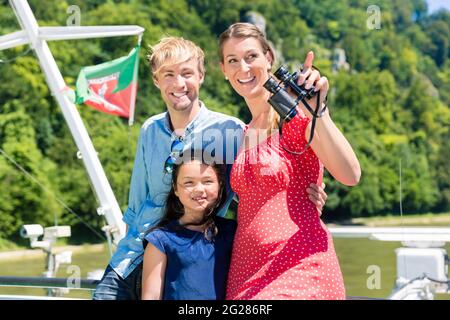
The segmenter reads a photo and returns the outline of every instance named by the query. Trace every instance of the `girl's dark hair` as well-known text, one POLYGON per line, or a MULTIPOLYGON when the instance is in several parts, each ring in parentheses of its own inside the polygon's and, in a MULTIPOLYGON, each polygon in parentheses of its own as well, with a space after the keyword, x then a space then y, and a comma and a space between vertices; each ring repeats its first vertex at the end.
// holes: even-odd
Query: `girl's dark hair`
POLYGON ((182 165, 196 160, 204 164, 213 168, 218 178, 219 184, 219 191, 217 200, 207 209, 208 211, 204 216, 204 218, 198 223, 191 223, 186 225, 202 225, 206 223, 206 230, 212 230, 215 236, 217 229, 214 223, 214 218, 219 208, 223 206, 227 199, 226 180, 226 165, 210 161, 207 161, 203 155, 203 151, 192 151, 191 149, 190 155, 185 153, 179 156, 180 160, 174 165, 172 175, 172 185, 167 197, 164 215, 158 224, 147 231, 147 233, 159 228, 167 226, 171 221, 180 219, 184 214, 184 208, 178 197, 176 196, 175 191, 179 172, 182 165))

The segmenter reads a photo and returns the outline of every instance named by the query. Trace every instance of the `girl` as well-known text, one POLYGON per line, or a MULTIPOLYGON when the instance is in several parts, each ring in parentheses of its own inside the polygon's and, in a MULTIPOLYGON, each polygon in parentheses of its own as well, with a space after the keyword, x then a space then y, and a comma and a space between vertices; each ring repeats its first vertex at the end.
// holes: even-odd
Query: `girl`
MULTIPOLYGON (((222 71, 234 90, 243 97, 252 115, 252 120, 246 128, 244 143, 233 165, 231 176, 231 186, 239 197, 238 224, 233 250, 227 287, 227 299, 345 299, 345 290, 343 280, 330 233, 320 219, 315 206, 308 200, 307 187, 312 183, 320 183, 324 167, 340 182, 347 185, 354 185, 358 183, 360 175, 359 163, 350 145, 334 124, 323 105, 329 87, 328 80, 312 68, 313 52, 308 53, 303 70, 298 80, 299 85, 305 85, 306 89, 313 85, 320 91, 321 107, 326 112, 317 120, 314 137, 310 148, 306 148, 311 124, 311 114, 302 106, 297 108, 298 114, 279 130, 280 121, 279 117, 268 102, 271 94, 262 86, 268 80, 274 61, 274 53, 264 35, 256 26, 246 23, 236 23, 221 34, 219 41, 222 71)), ((307 103, 316 109, 315 97, 307 103)))
POLYGON ((187 300, 209 300, 224 299, 227 275, 230 261, 232 244, 236 228, 236 221, 216 216, 216 212, 226 200, 226 173, 223 165, 209 164, 203 161, 201 156, 197 156, 194 152, 190 158, 180 164, 176 164, 173 169, 173 183, 166 202, 165 214, 160 223, 150 230, 145 237, 144 246, 145 247, 142 282, 142 299, 187 300))

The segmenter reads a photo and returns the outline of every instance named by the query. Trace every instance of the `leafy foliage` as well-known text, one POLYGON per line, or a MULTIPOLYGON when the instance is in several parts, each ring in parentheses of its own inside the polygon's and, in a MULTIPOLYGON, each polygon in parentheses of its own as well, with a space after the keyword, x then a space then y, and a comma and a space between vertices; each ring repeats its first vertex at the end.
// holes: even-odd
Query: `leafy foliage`
MULTIPOLYGON (((183 36, 196 42, 205 50, 207 75, 200 96, 211 109, 249 120, 249 113, 242 100, 223 79, 217 53, 217 38, 230 24, 244 19, 249 11, 257 12, 265 18, 267 35, 276 49, 279 62, 295 66, 302 62, 307 51, 315 50, 316 63, 329 78, 332 86, 329 97, 333 118, 354 147, 362 167, 362 179, 358 186, 349 189, 326 176, 328 199, 326 217, 344 218, 397 212, 400 195, 398 166, 402 165, 402 198, 404 212, 445 211, 450 210, 449 142, 450 104, 450 13, 443 11, 428 16, 425 1, 354 0, 324 1, 307 0, 253 1, 238 0, 222 1, 198 0, 132 0, 124 1, 102 0, 44 1, 31 0, 30 4, 40 25, 50 26, 65 25, 69 14, 66 9, 72 4, 81 7, 81 25, 135 24, 146 28, 143 40, 143 49, 165 35, 183 36), (333 52, 337 48, 344 49, 351 70, 332 72, 333 52), (381 29, 367 28, 368 7, 375 4, 381 9, 381 29)), ((77 149, 58 106, 51 95, 36 58, 23 46, 0 52, 0 58, 8 63, 0 63, 0 148, 35 178, 39 184, 27 176, 2 154, 0 160, 0 238, 16 238, 21 225, 25 223, 52 224, 56 218, 59 224, 68 223, 91 239, 96 239, 80 219, 99 231, 104 222, 96 213, 97 203, 82 163, 76 156, 77 149), (57 201, 57 196, 78 214, 77 218, 57 201)), ((166 110, 158 90, 154 87, 146 58, 146 50, 142 50, 135 126, 129 129, 125 120, 100 113, 85 106, 78 107, 121 208, 125 209, 139 126, 150 116, 166 110)), ((110 60, 128 53, 137 41, 132 37, 50 42, 51 50, 68 85, 73 87, 80 68, 110 60)), ((0 36, 20 29, 7 1, 0 1, 0 36)))

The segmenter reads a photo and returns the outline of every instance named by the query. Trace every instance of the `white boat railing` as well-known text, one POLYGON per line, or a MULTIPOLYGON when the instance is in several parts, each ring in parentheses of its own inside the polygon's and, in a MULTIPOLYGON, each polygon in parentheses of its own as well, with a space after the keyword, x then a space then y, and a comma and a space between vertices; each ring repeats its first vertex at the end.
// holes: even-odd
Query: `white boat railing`
POLYGON ((96 287, 99 281, 100 280, 86 279, 77 279, 75 282, 74 279, 68 278, 58 278, 36 277, 27 277, 5 276, 0 276, 0 287, 20 287, 37 288, 58 289, 62 288, 66 289, 83 290, 93 291, 96 287))
POLYGON ((450 228, 440 227, 369 227, 349 226, 347 227, 330 227, 329 229, 334 238, 368 238, 373 240, 382 241, 400 242, 403 246, 395 250, 397 263, 397 275, 395 285, 388 299, 395 300, 433 300, 436 293, 450 294, 450 282, 448 276, 448 265, 450 262, 446 251, 444 247, 446 243, 450 243, 450 228))
POLYGON ((369 227, 349 226, 347 227, 332 227, 328 228, 332 234, 334 238, 367 238, 380 241, 390 241, 401 242, 404 246, 411 247, 443 247, 445 243, 450 242, 450 228, 442 227, 369 227))
POLYGON ((46 277, 27 277, 5 276, 0 276, 0 287, 37 289, 39 288, 47 290, 47 295, 15 295, 7 294, 0 295, 0 300, 85 300, 81 298, 74 298, 64 297, 63 295, 68 293, 72 290, 77 290, 93 292, 98 284, 99 280, 87 279, 56 278, 46 277))

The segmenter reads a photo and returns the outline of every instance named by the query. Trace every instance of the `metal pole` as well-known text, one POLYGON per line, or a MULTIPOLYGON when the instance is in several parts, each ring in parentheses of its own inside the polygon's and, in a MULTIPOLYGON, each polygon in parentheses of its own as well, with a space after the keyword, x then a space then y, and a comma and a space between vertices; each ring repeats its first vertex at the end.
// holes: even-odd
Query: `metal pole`
POLYGON ((98 284, 99 280, 86 279, 80 279, 80 287, 74 287, 68 286, 71 280, 66 278, 59 278, 37 277, 28 277, 6 276, 0 276, 0 287, 27 287, 50 288, 65 288, 85 290, 94 290, 98 284))
POLYGON ((86 168, 101 206, 98 211, 105 214, 106 221, 112 228, 112 232, 115 244, 125 235, 125 224, 122 220, 122 213, 93 146, 86 129, 75 105, 62 93, 66 85, 46 41, 39 38, 39 27, 27 0, 11 0, 11 4, 15 10, 16 15, 29 38, 31 46, 35 51, 45 76, 50 89, 61 109, 78 148, 82 154, 82 159, 86 168))

